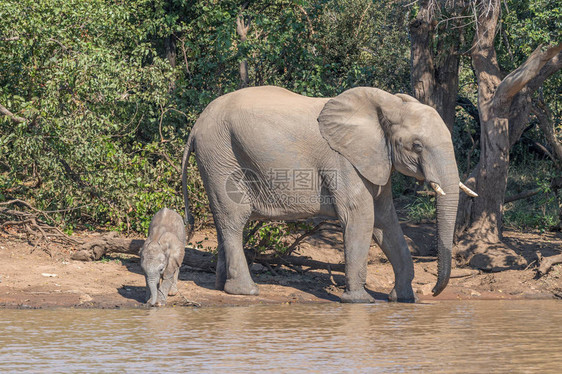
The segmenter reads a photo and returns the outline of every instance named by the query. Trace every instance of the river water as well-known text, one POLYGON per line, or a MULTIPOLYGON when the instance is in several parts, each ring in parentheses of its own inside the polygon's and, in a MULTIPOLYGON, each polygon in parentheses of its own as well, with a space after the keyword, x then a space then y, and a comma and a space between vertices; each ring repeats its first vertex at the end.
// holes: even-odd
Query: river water
POLYGON ((430 373, 562 372, 562 301, 456 301, 425 304, 399 304, 347 305, 336 303, 313 305, 268 305, 244 307, 188 308, 173 308, 130 310, 87 310, 65 309, 37 310, 0 310, 0 372, 146 372, 293 372, 408 373, 415 371, 430 373))

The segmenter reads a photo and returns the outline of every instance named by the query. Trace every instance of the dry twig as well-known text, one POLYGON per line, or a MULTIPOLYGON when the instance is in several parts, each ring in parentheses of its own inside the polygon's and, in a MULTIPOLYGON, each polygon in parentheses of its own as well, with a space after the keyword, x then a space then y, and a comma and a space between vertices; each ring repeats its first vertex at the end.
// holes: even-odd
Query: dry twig
POLYGON ((57 242, 62 244, 77 245, 79 243, 64 233, 57 227, 49 224, 43 221, 54 222, 48 211, 43 211, 36 208, 27 202, 19 199, 12 200, 0 203, 0 217, 7 220, 0 225, 0 229, 9 234, 8 227, 15 229, 17 231, 22 231, 26 233, 29 241, 33 243, 35 247, 40 246, 49 254, 51 253, 40 245, 49 242, 57 242), (26 210, 17 210, 16 206, 19 207, 26 210))

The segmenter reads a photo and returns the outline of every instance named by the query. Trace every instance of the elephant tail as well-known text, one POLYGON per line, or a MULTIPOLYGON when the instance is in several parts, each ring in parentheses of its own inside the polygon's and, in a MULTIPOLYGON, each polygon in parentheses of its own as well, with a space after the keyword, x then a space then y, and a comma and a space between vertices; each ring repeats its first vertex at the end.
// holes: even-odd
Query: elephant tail
POLYGON ((184 152, 182 159, 182 189, 184 201, 185 211, 185 223, 188 228, 187 239, 186 243, 190 241, 193 235, 194 229, 194 218, 190 211, 189 206, 188 196, 187 173, 187 168, 189 164, 189 159, 190 155, 194 150, 194 145, 195 141, 193 136, 194 132, 192 131, 188 139, 184 152))

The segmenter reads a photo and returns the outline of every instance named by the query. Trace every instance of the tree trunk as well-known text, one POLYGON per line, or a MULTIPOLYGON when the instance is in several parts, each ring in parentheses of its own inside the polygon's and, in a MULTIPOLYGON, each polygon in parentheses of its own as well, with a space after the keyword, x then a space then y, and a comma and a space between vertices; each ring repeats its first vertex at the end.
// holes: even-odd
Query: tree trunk
MULTIPOLYGON (((436 47, 434 47, 435 31, 437 24, 432 9, 436 3, 426 0, 419 1, 420 8, 416 17, 410 24, 411 54, 411 83, 413 95, 421 102, 431 106, 436 109, 452 133, 455 117, 455 111, 458 89, 458 79, 460 55, 459 48, 463 30, 458 21, 448 21, 455 26, 459 26, 456 33, 438 39, 436 47)), ((454 15, 462 12, 463 6, 462 2, 457 4, 452 3, 452 7, 447 3, 442 7, 448 7, 447 11, 454 15)))
POLYGON ((174 68, 176 67, 176 58, 177 54, 176 49, 176 45, 174 39, 175 38, 171 35, 164 39, 165 55, 169 62, 171 67, 174 68))

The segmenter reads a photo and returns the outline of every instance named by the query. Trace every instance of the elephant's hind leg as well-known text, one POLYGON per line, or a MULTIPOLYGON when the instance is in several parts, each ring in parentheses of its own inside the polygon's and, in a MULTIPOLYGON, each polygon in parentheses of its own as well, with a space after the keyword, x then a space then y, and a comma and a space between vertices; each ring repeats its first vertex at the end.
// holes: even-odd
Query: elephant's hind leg
POLYGON ((180 268, 178 268, 175 272, 172 281, 172 283, 168 292, 168 296, 175 296, 178 292, 177 284, 179 276, 180 268))
POLYGON ((220 242, 219 245, 219 256, 217 266, 217 276, 216 283, 217 289, 222 289, 229 294, 248 295, 258 295, 259 291, 258 287, 253 281, 250 274, 243 248, 243 229, 250 214, 250 210, 246 211, 237 210, 233 213, 227 214, 215 214, 215 222, 220 242))

